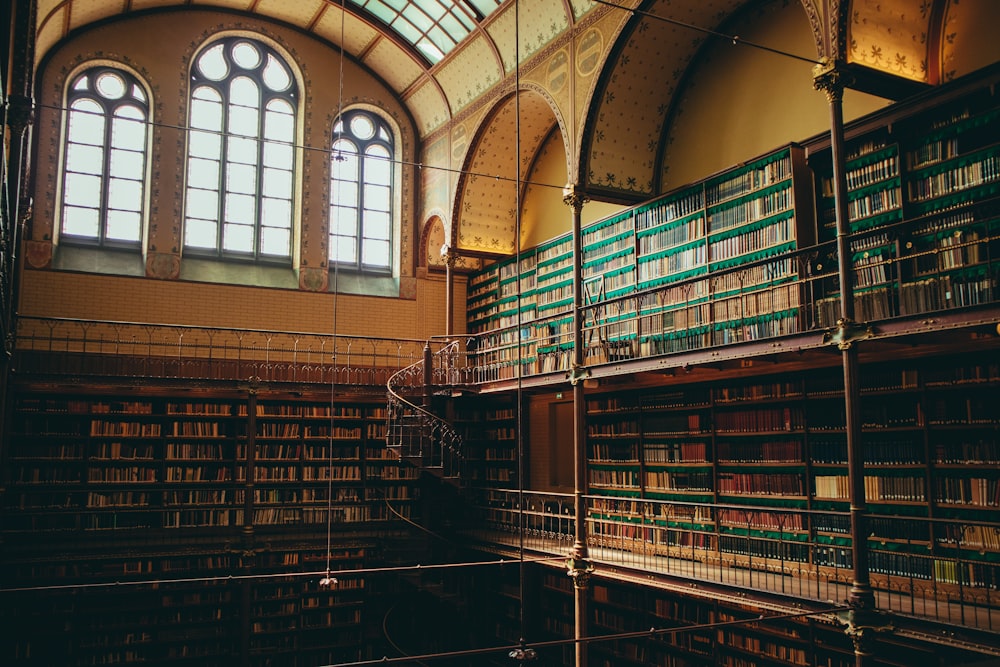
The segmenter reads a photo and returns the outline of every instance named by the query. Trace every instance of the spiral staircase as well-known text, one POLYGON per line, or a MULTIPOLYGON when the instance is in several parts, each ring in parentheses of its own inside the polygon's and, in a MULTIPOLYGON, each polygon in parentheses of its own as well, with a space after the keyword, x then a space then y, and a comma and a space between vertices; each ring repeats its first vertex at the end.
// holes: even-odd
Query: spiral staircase
POLYGON ((462 463, 464 455, 462 437, 450 423, 435 413, 435 397, 450 395, 468 386, 462 380, 466 376, 465 355, 460 350, 460 341, 451 341, 433 353, 428 343, 421 360, 399 371, 389 378, 387 385, 387 447, 396 453, 399 458, 436 477, 460 484, 462 463))

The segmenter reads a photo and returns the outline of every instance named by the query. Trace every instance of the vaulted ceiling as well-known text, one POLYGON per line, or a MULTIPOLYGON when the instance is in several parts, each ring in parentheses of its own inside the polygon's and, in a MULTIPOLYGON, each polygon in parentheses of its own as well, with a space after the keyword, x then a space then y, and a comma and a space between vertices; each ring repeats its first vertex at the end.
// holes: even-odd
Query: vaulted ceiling
MULTIPOLYGON (((91 24, 134 14, 176 7, 197 7, 238 11, 284 22, 338 47, 383 79, 407 104, 423 137, 439 128, 528 61, 595 14, 612 13, 621 30, 616 34, 588 33, 578 51, 588 57, 576 66, 602 71, 602 94, 597 115, 618 118, 641 98, 645 108, 630 142, 616 152, 608 150, 609 135, 599 138, 592 148, 594 156, 616 161, 639 150, 646 152, 655 140, 677 87, 709 32, 724 26, 742 7, 756 4, 754 0, 529 0, 293 0, 37 0, 36 61, 64 37, 91 24), (633 89, 643 81, 657 81, 657 86, 642 85, 640 94, 633 89)), ((857 0, 834 3, 851 22, 852 37, 843 47, 856 62, 916 80, 937 74, 932 51, 940 37, 934 27, 947 4, 959 4, 954 0, 857 0), (911 36, 923 35, 917 44, 911 36)), ((822 0, 799 0, 817 22, 825 4, 822 0)))
MULTIPOLYGON (((992 0, 750 0, 36 0, 36 63, 64 38, 91 25, 141 13, 178 8, 221 9, 283 22, 338 48, 384 81, 407 107, 422 141, 431 142, 449 135, 452 143, 447 149, 469 173, 493 173, 505 164, 524 173, 549 132, 558 125, 566 149, 570 181, 577 179, 591 195, 619 202, 637 201, 657 194, 664 156, 662 142, 677 101, 709 38, 738 34, 742 19, 756 7, 780 1, 800 6, 809 20, 816 51, 799 55, 811 60, 832 55, 885 77, 933 85, 948 78, 947 56, 963 18, 977 15, 967 7, 992 0), (510 134, 515 126, 510 94, 514 77, 528 72, 539 93, 522 98, 520 129, 525 129, 524 113, 536 113, 517 156, 511 149, 510 134), (461 131, 471 151, 458 158, 456 137, 461 131), (572 93, 560 89, 574 76, 577 84, 572 93), (483 154, 495 161, 486 167, 483 154)), ((451 239, 466 247, 505 252, 513 244, 510 216, 517 194, 504 184, 471 177, 461 180, 451 202, 434 204, 463 221, 451 239)))

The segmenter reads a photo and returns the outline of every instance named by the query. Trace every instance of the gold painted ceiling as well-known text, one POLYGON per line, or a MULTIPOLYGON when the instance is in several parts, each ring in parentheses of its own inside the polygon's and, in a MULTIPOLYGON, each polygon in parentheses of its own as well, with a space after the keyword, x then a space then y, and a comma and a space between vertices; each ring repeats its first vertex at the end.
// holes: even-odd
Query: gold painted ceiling
MULTIPOLYGON (((752 0, 505 0, 489 16, 477 16, 468 35, 440 59, 429 59, 374 16, 358 8, 364 0, 37 0, 35 63, 67 35, 92 24, 139 12, 178 7, 222 8, 285 22, 339 48, 383 80, 408 107, 422 141, 462 132, 474 154, 455 155, 456 145, 447 149, 466 173, 525 173, 544 137, 558 123, 563 131, 571 177, 579 168, 581 184, 592 198, 623 202, 638 201, 658 193, 664 150, 661 144, 679 93, 707 38, 706 30, 732 29, 742 10, 759 4, 752 0), (519 157, 511 148, 515 128, 509 94, 516 70, 543 88, 543 95, 522 99, 520 129, 525 137, 519 157), (565 87, 567 70, 578 84, 570 102, 565 87)), ((838 57, 884 74, 935 84, 953 36, 942 26, 957 29, 959 0, 769 0, 801 5, 813 25, 817 57, 828 55, 832 44, 842 44, 838 57), (817 27, 828 6, 840 8, 842 33, 831 36, 817 27)), ((511 251, 515 236, 511 225, 517 194, 509 184, 470 176, 459 178, 447 201, 433 204, 460 223, 451 238, 461 247, 500 253, 511 251)), ((448 7, 467 0, 440 0, 448 7)), ((993 0, 961 0, 965 4, 993 0)))

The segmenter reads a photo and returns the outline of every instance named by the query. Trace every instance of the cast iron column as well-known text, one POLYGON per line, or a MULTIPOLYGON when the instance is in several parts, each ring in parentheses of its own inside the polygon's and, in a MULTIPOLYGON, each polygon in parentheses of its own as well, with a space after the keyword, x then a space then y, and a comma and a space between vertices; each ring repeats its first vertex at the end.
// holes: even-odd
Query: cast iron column
POLYGON ((830 104, 831 124, 831 157, 836 220, 836 242, 840 291, 840 317, 830 339, 841 349, 843 367, 849 483, 850 527, 853 550, 852 584, 848 596, 847 632, 854 642, 856 667, 868 667, 873 664, 874 633, 880 630, 875 598, 869 578, 867 511, 864 481, 864 457, 859 408, 860 397, 857 342, 870 334, 870 328, 855 322, 853 266, 849 238, 850 233, 844 148, 843 92, 849 82, 848 75, 835 60, 816 65, 813 72, 815 87, 825 93, 830 104))
POLYGON ((586 469, 586 406, 583 381, 585 375, 583 343, 583 305, 581 212, 587 197, 574 185, 567 185, 563 192, 563 202, 572 207, 573 269, 574 307, 573 312, 573 360, 569 375, 573 390, 574 426, 574 507, 575 525, 574 542, 567 564, 568 574, 574 582, 575 667, 587 667, 587 643, 581 640, 587 637, 588 615, 588 585, 593 566, 588 559, 585 494, 587 488, 586 469))

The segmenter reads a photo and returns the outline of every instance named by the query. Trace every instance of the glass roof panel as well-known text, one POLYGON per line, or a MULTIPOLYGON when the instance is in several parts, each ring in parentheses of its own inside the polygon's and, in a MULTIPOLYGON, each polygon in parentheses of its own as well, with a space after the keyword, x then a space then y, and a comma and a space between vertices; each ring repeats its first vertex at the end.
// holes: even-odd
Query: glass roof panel
POLYGON ((352 4, 383 24, 416 49, 432 64, 437 63, 471 33, 477 22, 483 20, 499 8, 504 0, 349 0, 352 4))

